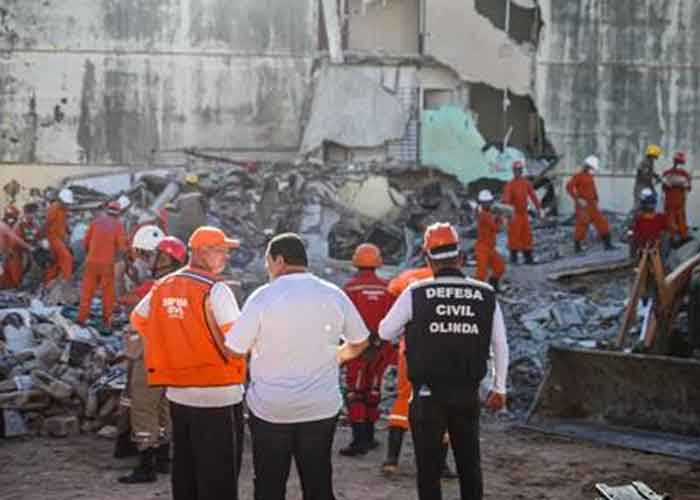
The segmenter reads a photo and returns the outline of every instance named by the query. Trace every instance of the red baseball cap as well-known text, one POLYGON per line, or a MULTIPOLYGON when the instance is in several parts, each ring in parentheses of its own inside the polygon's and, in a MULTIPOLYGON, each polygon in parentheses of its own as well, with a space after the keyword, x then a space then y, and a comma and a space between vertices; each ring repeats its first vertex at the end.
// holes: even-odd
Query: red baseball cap
POLYGON ((235 239, 227 238, 225 234, 221 229, 210 226, 201 226, 194 231, 189 240, 188 245, 191 249, 196 249, 204 247, 215 247, 240 248, 240 241, 235 239))

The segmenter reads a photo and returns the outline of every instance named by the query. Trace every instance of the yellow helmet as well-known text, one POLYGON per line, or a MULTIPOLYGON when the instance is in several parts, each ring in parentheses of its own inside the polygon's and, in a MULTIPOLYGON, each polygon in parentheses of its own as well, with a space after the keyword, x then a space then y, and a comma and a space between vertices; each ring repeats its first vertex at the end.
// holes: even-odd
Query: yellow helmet
POLYGON ((662 155, 662 150, 658 145, 652 144, 653 145, 649 145, 646 149, 646 156, 650 156, 654 158, 658 158, 662 155))
POLYGON ((187 174, 184 179, 186 184, 194 185, 198 184, 199 180, 199 176, 195 174, 187 174))

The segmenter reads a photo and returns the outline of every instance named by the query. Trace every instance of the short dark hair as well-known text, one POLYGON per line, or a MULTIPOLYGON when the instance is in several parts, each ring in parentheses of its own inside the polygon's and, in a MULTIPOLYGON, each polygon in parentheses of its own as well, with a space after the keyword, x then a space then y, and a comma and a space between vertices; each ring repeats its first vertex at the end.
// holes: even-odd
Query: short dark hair
POLYGON ((300 236, 295 233, 290 232, 277 235, 271 239, 268 245, 268 253, 273 260, 281 255, 287 265, 298 266, 308 267, 308 260, 305 246, 300 236))

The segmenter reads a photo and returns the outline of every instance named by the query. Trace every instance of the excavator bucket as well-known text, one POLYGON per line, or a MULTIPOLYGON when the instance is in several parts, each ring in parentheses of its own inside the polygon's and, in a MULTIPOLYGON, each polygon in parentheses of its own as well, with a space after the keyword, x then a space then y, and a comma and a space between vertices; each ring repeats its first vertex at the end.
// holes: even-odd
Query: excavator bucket
POLYGON ((698 461, 700 457, 700 360, 695 359, 578 348, 553 345, 549 349, 549 367, 529 414, 526 427, 549 433, 589 440, 698 461))

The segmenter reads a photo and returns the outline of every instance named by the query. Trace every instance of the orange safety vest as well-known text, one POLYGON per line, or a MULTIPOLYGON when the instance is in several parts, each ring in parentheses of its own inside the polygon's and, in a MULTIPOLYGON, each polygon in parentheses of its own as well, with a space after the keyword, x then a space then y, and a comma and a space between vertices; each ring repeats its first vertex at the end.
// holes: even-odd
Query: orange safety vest
POLYGON ((140 332, 145 339, 144 360, 147 371, 148 383, 153 386, 202 387, 234 385, 243 384, 246 378, 246 361, 242 358, 228 358, 219 346, 224 341, 216 342, 214 335, 221 335, 218 329, 213 330, 209 327, 205 314, 205 302, 211 289, 217 281, 216 277, 200 270, 194 271, 188 267, 162 279, 154 285, 150 302, 150 314, 140 332))

